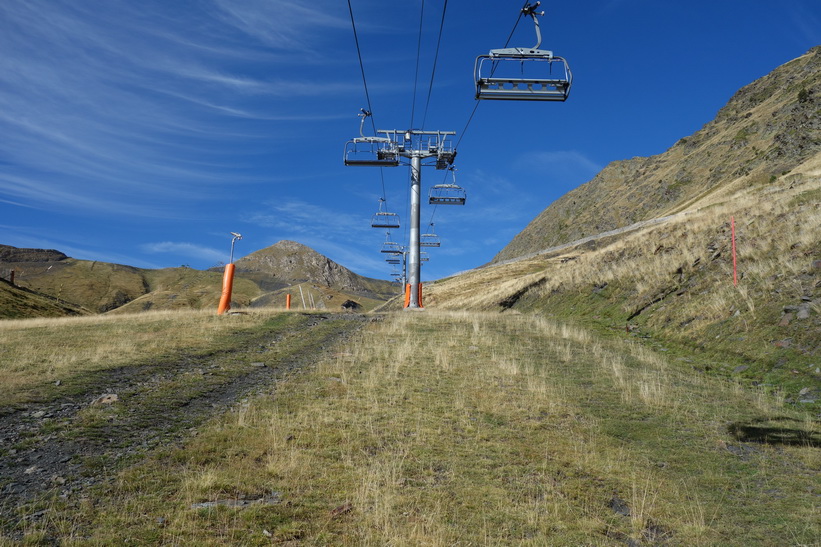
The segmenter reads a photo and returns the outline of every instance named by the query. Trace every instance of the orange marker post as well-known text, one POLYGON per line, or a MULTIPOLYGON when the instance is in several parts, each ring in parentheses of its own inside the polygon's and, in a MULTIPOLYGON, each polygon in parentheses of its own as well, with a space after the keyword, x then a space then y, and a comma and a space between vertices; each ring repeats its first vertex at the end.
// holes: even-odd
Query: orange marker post
POLYGON ((222 293, 218 309, 218 315, 222 315, 226 311, 230 309, 230 305, 232 293, 232 289, 235 267, 233 263, 228 263, 225 267, 223 280, 222 293))
POLYGON ((286 294, 286 310, 290 310, 291 308, 291 294, 286 294))

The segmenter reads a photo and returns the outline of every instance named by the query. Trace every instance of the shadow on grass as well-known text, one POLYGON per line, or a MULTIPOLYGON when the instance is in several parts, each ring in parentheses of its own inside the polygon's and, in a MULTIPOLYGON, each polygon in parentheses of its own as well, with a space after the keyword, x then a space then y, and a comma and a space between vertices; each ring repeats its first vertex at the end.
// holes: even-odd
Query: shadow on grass
POLYGON ((733 423, 728 426, 728 431, 738 440, 744 442, 755 442, 773 445, 787 445, 813 447, 817 448, 821 447, 821 434, 801 428, 803 421, 792 418, 781 417, 761 418, 746 422, 733 423))

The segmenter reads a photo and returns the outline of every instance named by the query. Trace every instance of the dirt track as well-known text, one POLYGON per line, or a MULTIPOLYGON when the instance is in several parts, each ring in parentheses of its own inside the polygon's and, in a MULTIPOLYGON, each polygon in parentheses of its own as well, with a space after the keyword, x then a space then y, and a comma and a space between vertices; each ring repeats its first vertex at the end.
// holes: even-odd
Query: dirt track
POLYGON ((250 395, 271 389, 279 377, 309 365, 350 336, 367 321, 364 316, 355 314, 305 315, 297 326, 284 331, 239 334, 232 348, 205 355, 182 355, 171 359, 140 363, 94 373, 83 378, 71 395, 15 408, 0 405, 0 523, 5 532, 18 537, 27 524, 41 518, 47 511, 38 502, 54 495, 69 502, 84 496, 89 487, 113 479, 117 471, 138 461, 152 449, 177 443, 196 433, 196 427, 232 407, 250 395), (117 396, 97 403, 92 402, 106 394, 117 396))

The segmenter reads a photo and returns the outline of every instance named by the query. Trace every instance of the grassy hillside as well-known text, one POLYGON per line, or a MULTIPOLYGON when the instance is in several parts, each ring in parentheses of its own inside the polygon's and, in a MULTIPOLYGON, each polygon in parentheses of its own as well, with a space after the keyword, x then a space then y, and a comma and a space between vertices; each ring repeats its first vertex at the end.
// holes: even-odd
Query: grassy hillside
POLYGON ((696 370, 732 375, 781 390, 790 401, 818 408, 821 393, 821 198, 821 153, 774 182, 746 188, 734 193, 724 191, 659 224, 641 228, 507 264, 484 268, 427 286, 425 306, 432 309, 470 309, 548 314, 595 326, 602 334, 639 339, 646 344, 664 349, 696 370), (736 225, 738 284, 733 283, 731 220, 734 216, 736 225))
POLYGON ((0 319, 17 319, 31 317, 61 317, 88 314, 88 311, 55 298, 13 285, 4 279, 0 279, 0 319))
POLYGON ((684 210, 718 192, 737 191, 744 187, 773 185, 785 175, 821 151, 821 45, 738 91, 714 119, 694 134, 681 139, 665 153, 651 157, 639 157, 610 164, 592 180, 558 199, 539 215, 494 258, 494 262, 508 260, 595 234, 684 210))
MULTIPOLYGON (((347 303, 346 308, 357 312, 369 312, 384 304, 387 295, 382 287, 379 287, 380 293, 380 298, 372 298, 358 294, 346 293, 334 288, 308 282, 294 284, 281 289, 266 293, 250 303, 252 307, 265 307, 284 308, 286 301, 286 295, 291 294, 292 309, 297 310, 341 311, 343 304, 347 303)), ((397 295, 402 289, 398 286, 394 286, 393 296, 397 295)))
POLYGON ((94 312, 101 313, 114 309, 145 293, 147 289, 142 270, 128 266, 93 261, 79 260, 67 257, 57 261, 4 261, 3 267, 16 269, 16 284, 87 309, 94 312))
MULTIPOLYGON (((294 374, 200 426, 181 443, 164 442, 121 458, 87 458, 83 472, 113 477, 81 492, 70 488, 83 478, 64 473, 55 483, 54 496, 14 508, 2 525, 6 537, 33 543, 118 543, 372 545, 766 545, 813 544, 821 535, 816 515, 821 473, 817 454, 821 438, 817 420, 784 404, 783 396, 694 372, 667 354, 628 340, 604 339, 592 331, 532 315, 430 312, 390 314, 294 374)), ((128 397, 104 406, 81 408, 76 419, 39 417, 43 435, 69 439, 97 438, 130 427, 129 437, 140 437, 145 403, 173 405, 179 391, 190 393, 215 376, 253 371, 252 359, 269 364, 291 345, 272 341, 237 357, 195 362, 207 375, 190 366, 186 343, 202 348, 197 323, 219 348, 272 328, 283 336, 283 318, 194 316, 143 314, 132 319, 108 317, 106 343, 180 325, 193 336, 178 344, 181 374, 168 379, 156 372, 129 386, 128 397)), ((8 326, 18 335, 53 336, 62 330, 33 329, 22 323, 8 326)), ((30 425, 27 438, 14 446, 16 459, 26 457, 36 438, 30 425)), ((72 377, 82 372, 63 368, 48 379, 72 377)), ((301 322, 300 332, 316 333, 320 326, 301 322)), ((7 374, 9 364, 0 360, 0 373, 7 374)))

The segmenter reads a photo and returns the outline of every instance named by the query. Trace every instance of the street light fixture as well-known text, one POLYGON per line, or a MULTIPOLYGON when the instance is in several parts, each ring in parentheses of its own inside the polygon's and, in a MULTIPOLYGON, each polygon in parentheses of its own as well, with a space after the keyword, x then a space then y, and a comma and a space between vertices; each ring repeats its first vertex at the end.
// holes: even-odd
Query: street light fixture
POLYGON ((229 263, 233 263, 234 246, 235 242, 235 241, 240 240, 242 239, 242 235, 238 233, 234 232, 230 232, 230 233, 233 237, 231 243, 231 250, 229 263))

